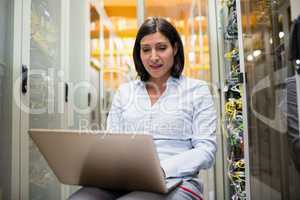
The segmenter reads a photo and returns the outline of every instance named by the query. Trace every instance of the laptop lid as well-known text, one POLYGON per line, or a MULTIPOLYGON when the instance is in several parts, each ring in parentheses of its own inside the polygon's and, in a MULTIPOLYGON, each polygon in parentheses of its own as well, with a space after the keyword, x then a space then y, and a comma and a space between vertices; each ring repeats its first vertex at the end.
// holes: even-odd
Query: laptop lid
POLYGON ((73 185, 90 186, 98 187, 106 189, 131 190, 141 190, 162 193, 167 193, 168 191, 165 184, 163 175, 153 140, 151 135, 131 133, 122 134, 122 133, 95 132, 87 131, 63 130, 32 129, 28 131, 31 137, 46 160, 56 176, 61 183, 73 185))

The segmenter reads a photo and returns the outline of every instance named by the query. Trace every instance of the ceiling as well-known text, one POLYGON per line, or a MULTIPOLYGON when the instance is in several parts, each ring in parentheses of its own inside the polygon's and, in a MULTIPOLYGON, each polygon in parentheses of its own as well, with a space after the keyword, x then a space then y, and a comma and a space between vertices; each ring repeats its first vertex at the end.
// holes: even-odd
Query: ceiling
MULTIPOLYGON (((176 15, 175 13, 179 10, 185 10, 186 13, 189 13, 193 0, 146 0, 145 2, 146 12, 146 14, 148 10, 154 10, 159 11, 155 13, 151 12, 151 15, 155 15, 160 14, 159 10, 165 10, 165 12, 170 13, 172 14, 170 15, 176 15)), ((117 10, 117 11, 113 13, 131 13, 133 14, 125 14, 131 16, 134 14, 131 11, 136 10, 136 4, 137 4, 136 0, 129 0, 125 1, 115 0, 104 0, 104 5, 106 9, 108 9, 113 12, 113 10, 117 10)), ((207 15, 207 1, 209 0, 195 0, 196 3, 200 6, 202 15, 207 15)))

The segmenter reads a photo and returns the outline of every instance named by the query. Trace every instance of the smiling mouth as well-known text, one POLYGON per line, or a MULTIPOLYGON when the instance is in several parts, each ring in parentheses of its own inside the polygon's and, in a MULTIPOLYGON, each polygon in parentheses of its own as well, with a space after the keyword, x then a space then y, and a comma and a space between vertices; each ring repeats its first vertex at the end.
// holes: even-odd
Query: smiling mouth
POLYGON ((164 65, 161 64, 159 65, 150 65, 150 67, 154 69, 158 69, 162 67, 164 65))

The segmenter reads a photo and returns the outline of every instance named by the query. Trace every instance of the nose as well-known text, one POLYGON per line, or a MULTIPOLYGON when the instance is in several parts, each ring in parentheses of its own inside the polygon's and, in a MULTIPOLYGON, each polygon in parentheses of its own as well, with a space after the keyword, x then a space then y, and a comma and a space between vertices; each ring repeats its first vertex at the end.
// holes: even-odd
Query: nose
POLYGON ((151 54, 151 58, 150 56, 151 61, 156 62, 158 60, 158 56, 156 50, 154 49, 152 49, 151 54))

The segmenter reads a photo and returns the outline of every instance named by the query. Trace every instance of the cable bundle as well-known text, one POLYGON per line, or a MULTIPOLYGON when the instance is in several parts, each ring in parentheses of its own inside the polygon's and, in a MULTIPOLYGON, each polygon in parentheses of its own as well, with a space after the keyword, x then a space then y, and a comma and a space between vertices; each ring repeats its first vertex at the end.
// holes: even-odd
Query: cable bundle
POLYGON ((243 107, 243 103, 242 99, 243 95, 243 75, 240 70, 240 58, 238 42, 238 25, 236 4, 236 0, 223 0, 222 3, 222 28, 224 39, 224 45, 225 87, 224 89, 225 93, 225 103, 224 107, 225 111, 224 120, 225 123, 224 130, 226 137, 227 149, 227 174, 229 182, 229 189, 230 199, 235 200, 242 200, 246 199, 245 180, 245 171, 244 148, 244 130, 243 107))

